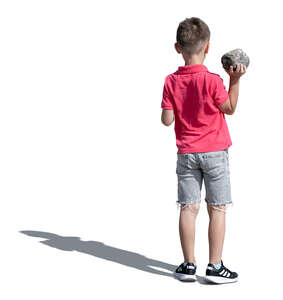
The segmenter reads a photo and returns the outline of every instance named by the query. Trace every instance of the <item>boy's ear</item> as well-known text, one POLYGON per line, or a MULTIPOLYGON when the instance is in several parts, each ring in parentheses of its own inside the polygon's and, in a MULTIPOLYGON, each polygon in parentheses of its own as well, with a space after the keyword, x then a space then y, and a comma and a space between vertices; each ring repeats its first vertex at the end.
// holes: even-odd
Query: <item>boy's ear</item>
POLYGON ((180 48, 179 50, 178 45, 177 41, 174 45, 177 52, 177 53, 181 53, 180 48))
POLYGON ((210 44, 210 42, 208 41, 205 48, 205 52, 203 53, 208 53, 209 48, 210 44))

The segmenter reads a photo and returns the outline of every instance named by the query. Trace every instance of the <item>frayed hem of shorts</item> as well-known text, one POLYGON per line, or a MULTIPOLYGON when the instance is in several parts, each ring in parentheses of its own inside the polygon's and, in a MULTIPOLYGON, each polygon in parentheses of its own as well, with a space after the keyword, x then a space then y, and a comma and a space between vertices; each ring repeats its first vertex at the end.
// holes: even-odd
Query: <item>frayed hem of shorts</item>
POLYGON ((221 211, 226 213, 228 209, 229 208, 233 207, 234 203, 233 205, 233 202, 226 203, 220 204, 213 204, 206 202, 209 207, 210 205, 213 209, 221 211), (219 206, 225 206, 225 208, 224 209, 220 208, 217 207, 219 206))
POLYGON ((185 208, 191 205, 193 205, 201 202, 201 200, 198 201, 197 201, 190 203, 182 203, 178 201, 176 201, 177 210, 179 210, 181 208, 185 208))

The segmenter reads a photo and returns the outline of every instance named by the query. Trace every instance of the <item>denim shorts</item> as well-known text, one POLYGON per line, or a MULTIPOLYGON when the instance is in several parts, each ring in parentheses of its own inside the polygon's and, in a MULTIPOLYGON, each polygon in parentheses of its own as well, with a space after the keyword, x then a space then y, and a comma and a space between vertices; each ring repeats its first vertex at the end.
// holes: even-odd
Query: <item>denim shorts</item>
POLYGON ((210 152, 184 153, 177 154, 176 172, 178 179, 178 199, 176 203, 178 207, 185 205, 196 203, 201 201, 201 195, 202 183, 204 179, 206 193, 205 200, 208 205, 223 205, 232 204, 230 180, 229 161, 229 154, 228 149, 218 151, 210 152))

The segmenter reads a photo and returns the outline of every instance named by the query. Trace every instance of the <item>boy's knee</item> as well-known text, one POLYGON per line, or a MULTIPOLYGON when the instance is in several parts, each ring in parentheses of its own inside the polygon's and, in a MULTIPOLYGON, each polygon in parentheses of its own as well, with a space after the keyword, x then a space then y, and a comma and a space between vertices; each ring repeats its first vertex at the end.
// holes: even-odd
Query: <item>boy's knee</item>
POLYGON ((182 204, 181 207, 182 210, 187 210, 191 212, 195 215, 197 215, 199 211, 200 207, 200 203, 198 201, 197 203, 189 204, 182 204))
POLYGON ((225 213, 227 209, 226 205, 208 205, 207 208, 208 206, 208 211, 211 212, 214 210, 220 211, 225 213))

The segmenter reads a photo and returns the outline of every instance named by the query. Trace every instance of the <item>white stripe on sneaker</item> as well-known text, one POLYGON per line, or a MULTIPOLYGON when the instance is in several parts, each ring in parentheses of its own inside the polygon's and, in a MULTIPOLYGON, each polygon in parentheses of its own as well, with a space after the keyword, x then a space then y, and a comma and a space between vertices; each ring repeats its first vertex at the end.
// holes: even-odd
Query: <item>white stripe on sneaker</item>
POLYGON ((225 278, 227 273, 228 273, 225 269, 225 273, 224 271, 223 275, 225 278))
POLYGON ((224 269, 218 274, 222 275, 225 271, 224 269))

